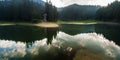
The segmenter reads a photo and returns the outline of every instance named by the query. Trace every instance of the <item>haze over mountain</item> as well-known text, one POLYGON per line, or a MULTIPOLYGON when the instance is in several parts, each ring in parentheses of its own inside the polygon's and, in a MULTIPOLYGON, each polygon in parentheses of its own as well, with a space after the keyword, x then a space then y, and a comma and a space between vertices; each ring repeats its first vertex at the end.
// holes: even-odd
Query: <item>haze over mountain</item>
POLYGON ((39 3, 43 5, 45 5, 45 2, 42 0, 32 0, 35 2, 39 3))

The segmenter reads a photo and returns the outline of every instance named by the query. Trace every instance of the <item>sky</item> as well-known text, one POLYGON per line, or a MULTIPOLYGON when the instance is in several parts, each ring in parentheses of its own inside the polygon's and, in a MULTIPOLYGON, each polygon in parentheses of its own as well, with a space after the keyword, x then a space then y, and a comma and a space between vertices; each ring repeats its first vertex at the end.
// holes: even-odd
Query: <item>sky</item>
MULTIPOLYGON (((74 3, 81 5, 95 5, 106 6, 112 2, 116 0, 51 0, 53 5, 55 5, 57 7, 64 7, 72 4, 76 4, 74 3)), ((47 0, 42 0, 45 1, 47 0)), ((119 1, 120 1, 120 0, 119 0, 119 1)))

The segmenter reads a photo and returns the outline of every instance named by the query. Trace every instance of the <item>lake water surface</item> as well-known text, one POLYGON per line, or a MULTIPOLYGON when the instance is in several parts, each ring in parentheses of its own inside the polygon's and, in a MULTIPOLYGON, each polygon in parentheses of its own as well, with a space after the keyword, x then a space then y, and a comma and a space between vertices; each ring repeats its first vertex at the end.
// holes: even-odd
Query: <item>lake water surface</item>
POLYGON ((34 26, 15 25, 4 26, 0 26, 0 60, 120 60, 120 25, 102 24, 97 24, 83 25, 67 24, 63 24, 59 26, 61 27, 55 28, 42 28, 34 26))

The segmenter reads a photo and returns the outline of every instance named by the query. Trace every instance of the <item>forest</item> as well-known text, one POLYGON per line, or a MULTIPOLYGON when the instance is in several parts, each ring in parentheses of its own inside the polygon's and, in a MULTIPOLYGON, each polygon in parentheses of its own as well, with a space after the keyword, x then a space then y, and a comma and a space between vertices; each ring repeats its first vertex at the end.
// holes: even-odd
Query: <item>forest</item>
POLYGON ((110 4, 107 5, 109 6, 101 6, 87 5, 81 5, 75 4, 62 8, 60 8, 58 9, 59 13, 59 19, 65 21, 74 21, 87 20, 91 20, 95 19, 93 20, 104 21, 119 22, 120 22, 120 2, 116 0, 117 1, 115 1, 110 4))
POLYGON ((23 21, 28 22, 32 22, 36 19, 43 19, 43 16, 46 12, 48 15, 47 14, 48 18, 48 21, 55 21, 56 18, 54 17, 56 13, 57 15, 57 8, 50 3, 51 2, 46 2, 46 3, 41 0, 38 1, 34 0, 1 0, 0 3, 0 21, 12 21, 19 22, 23 21), (52 18, 49 18, 50 17, 52 18))
POLYGON ((117 1, 115 1, 107 6, 108 7, 101 7, 96 13, 96 19, 100 20, 101 21, 109 21, 116 22, 120 22, 120 2, 116 0, 117 1))
POLYGON ((21 22, 19 21, 32 22, 37 21, 37 19, 39 20, 43 20, 44 18, 44 14, 47 14, 47 18, 46 19, 47 21, 51 21, 54 22, 58 20, 67 21, 75 21, 86 20, 90 20, 107 21, 116 22, 120 22, 120 2, 118 1, 117 0, 109 4, 108 5, 108 6, 87 5, 83 5, 73 4, 65 7, 59 8, 56 7, 52 5, 51 1, 47 2, 43 2, 42 0, 0 0, 0 21, 10 21, 21 22))

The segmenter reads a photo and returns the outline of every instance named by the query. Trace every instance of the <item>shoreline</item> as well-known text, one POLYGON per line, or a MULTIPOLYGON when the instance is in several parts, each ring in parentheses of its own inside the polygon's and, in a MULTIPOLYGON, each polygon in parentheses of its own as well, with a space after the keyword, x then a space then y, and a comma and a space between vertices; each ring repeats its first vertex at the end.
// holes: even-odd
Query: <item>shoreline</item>
POLYGON ((107 24, 116 25, 120 25, 120 23, 110 22, 66 22, 62 21, 64 22, 44 22, 36 23, 32 23, 20 22, 16 23, 12 22, 7 23, 9 22, 3 23, 0 22, 0 26, 4 26, 17 25, 23 25, 36 26, 44 28, 56 28, 60 26, 62 24, 71 24, 80 25, 84 25, 97 24, 107 24))
POLYGON ((116 25, 120 25, 120 23, 112 22, 62 22, 59 24, 73 24, 80 25, 84 25, 97 24, 107 24, 116 25))

